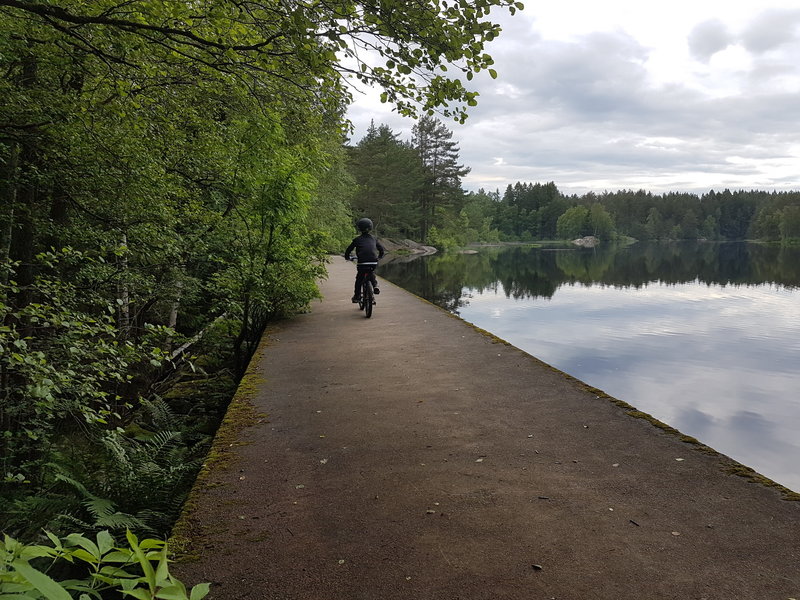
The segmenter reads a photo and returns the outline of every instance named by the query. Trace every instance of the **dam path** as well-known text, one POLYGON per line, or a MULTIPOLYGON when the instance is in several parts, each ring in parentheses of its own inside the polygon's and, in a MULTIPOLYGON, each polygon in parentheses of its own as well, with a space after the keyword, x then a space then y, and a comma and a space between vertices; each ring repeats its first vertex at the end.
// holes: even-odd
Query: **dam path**
POLYGON ((351 301, 355 268, 338 256, 328 265, 329 277, 320 284, 324 300, 313 303, 310 312, 269 327, 215 444, 215 456, 195 487, 178 529, 188 538, 193 559, 175 565, 174 570, 186 583, 212 582, 210 597, 216 600, 672 600, 800 600, 800 502, 787 500, 786 491, 754 480, 741 465, 690 439, 384 280, 373 317, 367 320, 351 301))

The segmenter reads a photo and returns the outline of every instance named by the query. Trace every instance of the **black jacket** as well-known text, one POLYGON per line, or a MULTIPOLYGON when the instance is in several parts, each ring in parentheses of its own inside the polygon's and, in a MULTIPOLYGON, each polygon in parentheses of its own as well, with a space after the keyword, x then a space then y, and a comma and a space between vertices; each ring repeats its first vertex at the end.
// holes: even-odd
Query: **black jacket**
POLYGON ((379 241, 368 233, 364 233, 354 239, 345 251, 345 258, 349 260, 354 249, 356 255, 358 264, 377 264, 378 260, 383 257, 385 250, 379 241))

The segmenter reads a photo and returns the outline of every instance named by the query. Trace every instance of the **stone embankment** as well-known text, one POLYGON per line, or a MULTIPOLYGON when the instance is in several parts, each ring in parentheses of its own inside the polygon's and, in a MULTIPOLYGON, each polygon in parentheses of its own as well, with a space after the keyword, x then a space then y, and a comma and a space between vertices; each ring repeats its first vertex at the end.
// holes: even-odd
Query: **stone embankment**
POLYGON ((216 443, 215 458, 198 484, 180 527, 196 558, 175 567, 186 582, 212 581, 211 597, 216 600, 782 600, 800 597, 800 502, 787 501, 788 492, 732 474, 746 469, 690 439, 656 426, 626 406, 390 284, 383 283, 374 316, 366 320, 350 301, 354 268, 336 258, 322 287, 324 299, 309 312, 269 330, 216 443))

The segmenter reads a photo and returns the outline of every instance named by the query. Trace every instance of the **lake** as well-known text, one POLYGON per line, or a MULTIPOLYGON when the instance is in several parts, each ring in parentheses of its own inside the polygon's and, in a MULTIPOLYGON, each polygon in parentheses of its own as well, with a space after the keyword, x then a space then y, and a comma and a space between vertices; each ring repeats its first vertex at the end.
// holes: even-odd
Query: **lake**
POLYGON ((800 492, 800 249, 743 243, 637 243, 623 248, 606 245, 593 249, 512 246, 478 249, 478 254, 446 254, 395 260, 379 267, 379 275, 437 304, 565 372, 638 408, 793 490, 800 492))

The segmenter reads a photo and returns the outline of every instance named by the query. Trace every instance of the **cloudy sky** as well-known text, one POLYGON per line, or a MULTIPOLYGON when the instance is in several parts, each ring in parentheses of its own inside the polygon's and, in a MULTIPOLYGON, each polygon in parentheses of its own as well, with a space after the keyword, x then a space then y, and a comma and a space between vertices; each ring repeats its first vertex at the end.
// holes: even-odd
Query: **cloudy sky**
MULTIPOLYGON (((481 96, 465 125, 447 121, 460 145, 462 162, 473 170, 464 180, 465 189, 503 190, 510 182, 555 182, 563 193, 641 188, 657 193, 669 191, 705 192, 711 189, 800 189, 800 0, 679 0, 648 2, 637 0, 560 0, 556 2, 525 2, 526 9, 512 17, 498 12, 493 18, 503 25, 503 35, 488 46, 499 75, 495 81, 481 75, 472 81, 481 96)), ((355 127, 353 142, 361 139, 371 119, 388 125, 404 139, 410 139, 412 123, 378 102, 377 92, 358 95, 349 115, 355 127)))

